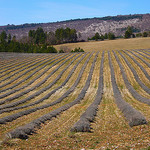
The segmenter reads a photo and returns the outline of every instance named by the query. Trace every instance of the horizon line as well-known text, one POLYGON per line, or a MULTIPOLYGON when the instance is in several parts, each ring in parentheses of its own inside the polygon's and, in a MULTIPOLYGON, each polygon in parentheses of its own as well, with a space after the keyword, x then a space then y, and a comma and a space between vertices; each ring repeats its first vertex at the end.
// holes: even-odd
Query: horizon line
POLYGON ((57 21, 47 22, 35 23, 31 22, 33 23, 28 23, 14 24, 0 25, 0 27, 9 26, 19 26, 27 24, 38 24, 36 25, 40 24, 55 23, 65 22, 70 21, 82 20, 89 19, 100 19, 101 17, 101 19, 106 17, 110 17, 124 16, 128 16, 132 15, 130 16, 139 15, 150 15, 150 13, 146 13, 140 14, 136 13, 138 14, 134 13, 136 14, 125 14, 113 15, 111 16, 111 15, 99 17, 91 17, 87 18, 89 17, 82 18, 70 19, 57 21))

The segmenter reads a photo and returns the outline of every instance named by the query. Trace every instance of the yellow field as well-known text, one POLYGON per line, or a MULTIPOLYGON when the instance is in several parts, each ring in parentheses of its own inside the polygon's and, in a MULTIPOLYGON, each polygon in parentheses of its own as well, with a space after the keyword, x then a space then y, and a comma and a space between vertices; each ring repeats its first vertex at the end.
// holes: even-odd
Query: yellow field
POLYGON ((150 47, 150 37, 146 37, 148 38, 142 38, 126 39, 119 39, 115 40, 99 41, 86 42, 74 43, 64 44, 53 46, 58 50, 60 50, 60 47, 67 47, 72 50, 75 48, 79 48, 78 47, 82 48, 87 52, 92 51, 109 50, 118 50, 135 49, 149 49, 150 47))

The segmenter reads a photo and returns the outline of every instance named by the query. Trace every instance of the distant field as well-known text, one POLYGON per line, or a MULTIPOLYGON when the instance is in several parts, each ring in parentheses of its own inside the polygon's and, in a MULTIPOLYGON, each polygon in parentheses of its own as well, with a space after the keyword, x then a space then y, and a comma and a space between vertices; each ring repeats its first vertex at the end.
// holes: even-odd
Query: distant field
POLYGON ((77 47, 77 48, 79 47, 83 48, 86 52, 91 51, 109 50, 118 50, 135 49, 149 49, 150 47, 150 37, 146 37, 148 38, 142 38, 126 39, 109 40, 105 41, 96 41, 88 42, 74 43, 64 44, 55 46, 56 49, 60 50, 60 47, 64 46, 70 48, 71 50, 77 47))
MULTIPOLYGON (((137 43, 146 44, 150 38, 138 39, 97 42, 89 42, 87 46, 91 52, 79 53, 47 54, 0 53, 0 149, 34 149, 38 150, 42 149, 46 150, 49 149, 54 150, 58 149, 62 150, 81 149, 139 149, 144 148, 147 150, 150 148, 150 50, 126 50, 112 51, 113 47, 110 48, 111 43, 114 46, 118 44, 117 49, 121 49, 121 44, 123 48, 131 46, 132 42, 137 43), (99 45, 99 52, 92 52, 99 45), (106 48, 103 43, 110 43, 106 48), (108 51, 104 50, 111 49, 108 51)), ((82 44, 86 47, 86 43, 77 43, 82 44)))

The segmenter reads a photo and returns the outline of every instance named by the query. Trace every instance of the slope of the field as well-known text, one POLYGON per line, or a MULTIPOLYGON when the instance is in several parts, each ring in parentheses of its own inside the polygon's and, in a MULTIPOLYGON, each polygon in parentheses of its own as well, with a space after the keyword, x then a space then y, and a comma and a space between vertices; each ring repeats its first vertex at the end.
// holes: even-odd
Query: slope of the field
POLYGON ((118 50, 135 49, 149 49, 150 47, 150 37, 145 37, 147 38, 141 38, 125 39, 109 40, 101 41, 97 41, 85 42, 64 44, 53 46, 58 50, 63 49, 67 49, 74 50, 74 49, 79 47, 83 49, 87 52, 92 51, 109 50, 118 50))
POLYGON ((132 149, 150 148, 150 61, 150 49, 138 50, 101 50, 94 52, 77 53, 55 54, 28 54, 6 53, 0 53, 0 149, 75 149, 118 149, 132 149))

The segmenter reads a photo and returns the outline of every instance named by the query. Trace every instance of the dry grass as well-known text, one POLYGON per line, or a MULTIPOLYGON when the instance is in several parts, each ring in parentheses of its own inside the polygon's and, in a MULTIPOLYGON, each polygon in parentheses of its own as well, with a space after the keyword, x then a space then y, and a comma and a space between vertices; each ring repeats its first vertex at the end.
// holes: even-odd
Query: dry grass
POLYGON ((78 47, 83 48, 86 52, 93 51, 111 50, 118 50, 135 49, 149 49, 150 47, 150 39, 148 36, 147 38, 143 38, 127 39, 120 39, 114 40, 100 41, 84 42, 78 43, 74 43, 64 44, 53 46, 57 49, 58 49, 59 51, 62 46, 67 47, 71 49, 78 48, 78 47))
MULTIPOLYGON (((5 139, 4 134, 14 129, 19 126, 23 125, 30 122, 35 119, 60 107, 72 101, 77 97, 84 85, 88 76, 92 62, 96 53, 92 56, 86 68, 78 85, 72 93, 60 103, 51 107, 40 110, 25 116, 19 118, 11 122, 1 125, 0 123, 0 141, 5 140, 3 143, 0 142, 0 149, 36 149, 40 150, 45 149, 49 149, 53 150, 60 149, 64 149, 68 150, 73 149, 77 150, 82 148, 87 149, 135 149, 150 148, 150 106, 142 103, 133 98, 133 97, 128 90, 125 85, 118 65, 112 52, 111 51, 112 60, 115 72, 116 80, 118 86, 125 101, 126 101, 133 107, 143 113, 147 120, 149 124, 131 128, 128 124, 123 115, 115 103, 111 81, 111 77, 108 59, 107 51, 105 51, 104 62, 104 92, 101 104, 100 103, 95 121, 91 124, 92 128, 92 133, 74 133, 70 132, 71 127, 73 126, 75 122, 79 120, 82 114, 95 99, 96 93, 98 86, 99 72, 102 52, 99 53, 95 66, 94 71, 90 85, 83 100, 79 104, 75 105, 68 110, 63 112, 55 118, 42 124, 40 129, 37 130, 37 134, 30 135, 28 140, 12 139, 5 139)), ((86 60, 90 54, 88 54, 81 62, 77 68, 74 73, 65 86, 55 93, 45 101, 29 108, 32 108, 54 101, 67 91, 71 87, 75 81, 79 73, 81 68, 86 60)), ((59 86, 64 81, 71 70, 81 57, 80 57, 70 66, 54 86, 49 89, 33 99, 29 102, 26 102, 26 104, 33 102, 41 98, 50 91, 59 86)), ((110 49, 100 44, 106 43, 110 43, 109 46, 111 45, 115 46, 116 42, 120 43, 121 48, 121 42, 124 43, 128 41, 132 43, 133 41, 138 43, 138 40, 144 40, 144 39, 118 40, 114 41, 94 42, 89 42, 87 46, 90 50, 93 43, 99 43, 98 45, 94 45, 93 48, 99 47, 100 49, 105 48, 104 50, 110 49)), ((60 68, 46 83, 42 85, 38 88, 31 92, 15 100, 16 101, 28 96, 52 82, 53 80, 71 60, 60 68)), ((129 80, 133 86, 137 86, 137 82, 133 79, 134 77, 131 72, 129 68, 121 58, 117 52, 116 52, 118 56, 121 60, 121 62, 125 69, 125 71, 129 80)), ((150 84, 146 81, 148 81, 139 68, 134 63, 129 57, 127 57, 130 62, 138 73, 141 79, 143 76, 142 82, 149 86, 150 84)), ((16 110, 9 113, 0 114, 0 118, 12 114, 22 111, 20 110, 16 110)), ((52 71, 56 67, 54 67, 37 81, 31 85, 31 87, 35 84, 39 82, 45 76, 52 71)), ((150 98, 140 87, 138 92, 145 97, 150 98)), ((134 57, 144 68, 145 64, 137 59, 139 58, 134 57)), ((150 38, 145 38, 145 42, 145 44, 147 40, 150 40, 150 38)), ((149 68, 146 68, 147 72, 149 73, 149 68)), ((27 110, 28 108, 25 108, 21 110, 27 110)), ((87 44, 85 43, 76 43, 79 44, 87 44)), ((119 49, 119 43, 118 46, 116 49, 119 49)), ((24 84, 23 82, 20 86, 24 84)), ((19 81, 20 79, 16 80, 19 81)))

